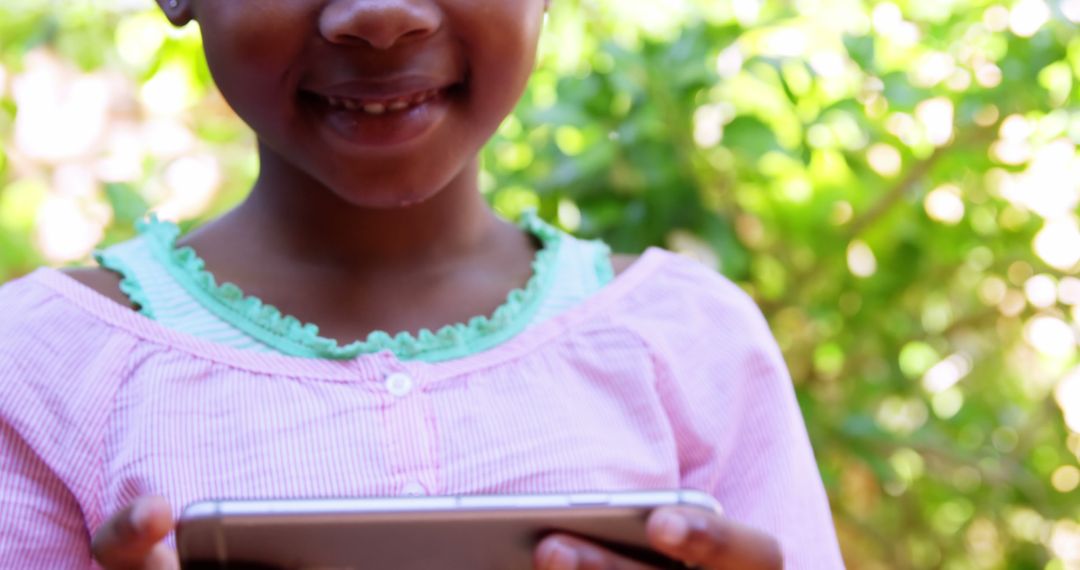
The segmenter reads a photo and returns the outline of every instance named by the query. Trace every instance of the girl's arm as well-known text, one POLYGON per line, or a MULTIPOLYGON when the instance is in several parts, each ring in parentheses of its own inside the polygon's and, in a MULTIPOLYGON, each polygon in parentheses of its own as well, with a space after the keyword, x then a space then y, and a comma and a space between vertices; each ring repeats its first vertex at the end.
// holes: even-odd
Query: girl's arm
POLYGON ((843 568, 827 497, 786 368, 762 320, 760 326, 749 325, 743 332, 745 344, 732 340, 728 346, 737 349, 732 369, 715 369, 715 381, 735 381, 737 385, 726 390, 690 390, 681 402, 687 414, 679 429, 686 444, 683 453, 683 486, 710 491, 724 505, 727 516, 773 535, 781 544, 787 569, 831 569, 843 568))
POLYGON ((103 488, 102 452, 105 427, 112 411, 114 396, 123 376, 131 340, 118 336, 109 327, 91 318, 58 294, 29 277, 0 286, 0 307, 4 307, 4 318, 0 320, 0 568, 65 570, 91 567, 90 529, 101 522, 98 501, 103 488))
POLYGON ((0 568, 18 568, 28 570, 49 570, 86 569, 90 562, 89 537, 78 502, 68 488, 33 449, 7 424, 0 421, 0 568))
POLYGON ((786 568, 831 570, 843 567, 829 505, 786 365, 760 310, 742 290, 716 273, 694 262, 673 257, 658 274, 650 291, 631 301, 641 316, 635 328, 653 351, 658 392, 670 419, 681 470, 681 485, 712 493, 725 508, 725 517, 771 535, 780 543, 786 568))

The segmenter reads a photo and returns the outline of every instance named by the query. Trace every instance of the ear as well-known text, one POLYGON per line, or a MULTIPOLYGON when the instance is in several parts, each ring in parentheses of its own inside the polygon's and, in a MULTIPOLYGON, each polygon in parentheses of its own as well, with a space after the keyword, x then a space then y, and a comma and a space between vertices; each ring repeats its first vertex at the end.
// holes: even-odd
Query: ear
POLYGON ((194 18, 194 11, 192 5, 192 0, 156 0, 159 6, 173 25, 180 27, 190 23, 194 18))

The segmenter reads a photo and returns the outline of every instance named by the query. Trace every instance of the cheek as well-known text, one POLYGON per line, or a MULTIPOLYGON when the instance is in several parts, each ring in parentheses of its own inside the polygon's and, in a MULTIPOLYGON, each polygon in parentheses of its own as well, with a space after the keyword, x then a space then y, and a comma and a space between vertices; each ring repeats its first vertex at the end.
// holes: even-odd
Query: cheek
POLYGON ((495 7, 475 12, 470 26, 476 32, 469 37, 478 38, 474 43, 474 48, 481 48, 475 56, 500 58, 507 71, 529 74, 533 65, 539 36, 543 21, 543 3, 532 0, 499 2, 495 7))
POLYGON ((286 86, 291 63, 303 49, 305 34, 299 29, 305 25, 307 15, 283 7, 287 3, 271 0, 254 1, 230 0, 209 3, 199 15, 207 61, 216 82, 224 95, 244 118, 267 102, 266 94, 282 92, 281 88, 286 86))
MULTIPOLYGON (((513 108, 521 94, 534 67, 538 40, 543 20, 543 2, 539 0, 523 0, 505 1, 479 0, 485 7, 462 10, 459 21, 462 31, 461 36, 475 81, 474 92, 477 100, 489 105, 496 105, 499 110, 507 113, 513 108)), ((461 2, 460 4, 474 4, 477 2, 461 2)))

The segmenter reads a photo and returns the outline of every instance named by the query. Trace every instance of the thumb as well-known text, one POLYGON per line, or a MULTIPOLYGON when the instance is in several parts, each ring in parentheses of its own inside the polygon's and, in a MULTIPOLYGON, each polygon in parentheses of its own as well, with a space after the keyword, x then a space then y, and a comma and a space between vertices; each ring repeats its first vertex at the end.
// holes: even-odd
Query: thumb
POLYGON ((169 556, 163 556, 158 545, 173 528, 171 509, 168 503, 162 497, 142 497, 137 499, 126 508, 113 515, 97 532, 93 538, 92 549, 95 559, 106 570, 163 570, 175 568, 176 564, 170 564, 169 556))

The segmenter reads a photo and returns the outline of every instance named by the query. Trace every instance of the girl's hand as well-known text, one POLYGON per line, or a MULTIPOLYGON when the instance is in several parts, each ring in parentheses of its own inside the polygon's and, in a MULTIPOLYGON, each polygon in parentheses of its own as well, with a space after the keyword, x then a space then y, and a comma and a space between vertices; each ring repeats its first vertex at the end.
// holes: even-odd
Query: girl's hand
POLYGON ((179 570, 180 566, 175 552, 162 541, 174 527, 169 503, 159 497, 140 497, 126 508, 113 515, 96 533, 92 541, 92 550, 95 560, 106 570, 179 570))
MULTIPOLYGON (((783 568, 781 552, 776 541, 765 534, 693 508, 679 507, 666 507, 655 510, 650 516, 647 525, 648 538, 653 549, 685 564, 689 567, 710 570, 774 570, 783 568)), ((552 535, 542 540, 535 553, 535 565, 538 570, 648 570, 650 567, 614 554, 584 540, 565 535, 552 535)))

